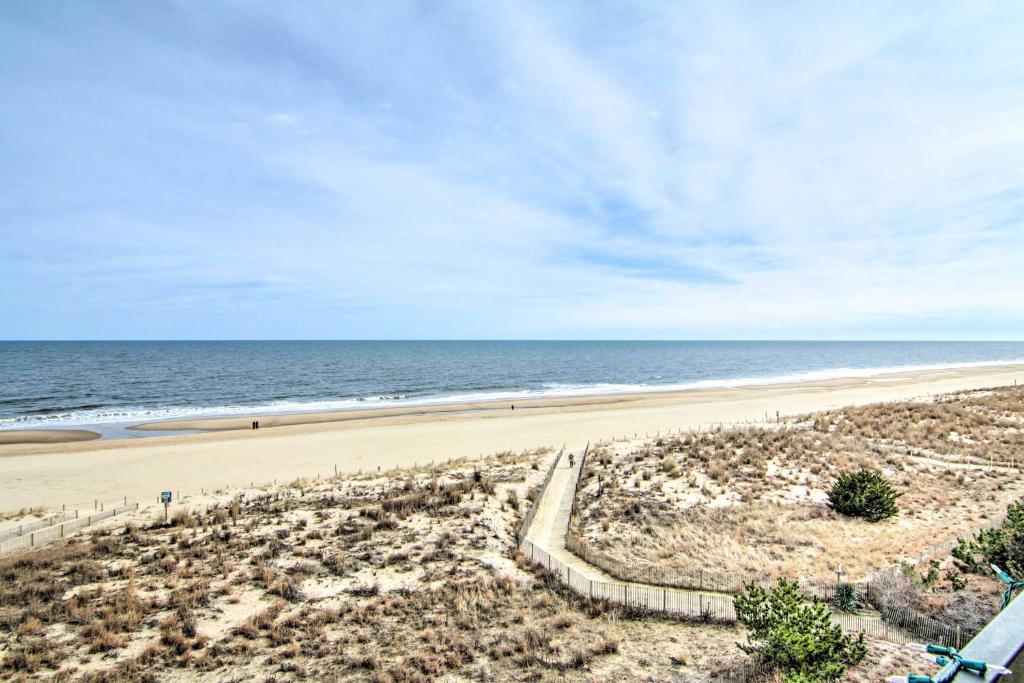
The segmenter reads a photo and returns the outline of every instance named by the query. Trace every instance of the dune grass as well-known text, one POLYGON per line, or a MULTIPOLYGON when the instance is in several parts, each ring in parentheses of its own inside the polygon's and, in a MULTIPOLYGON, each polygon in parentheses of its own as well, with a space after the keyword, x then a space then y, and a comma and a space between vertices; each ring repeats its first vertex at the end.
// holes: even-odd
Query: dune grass
POLYGON ((295 483, 202 508, 177 510, 165 525, 161 515, 145 523, 90 531, 40 550, 0 560, 0 679, 55 676, 60 680, 125 681, 206 678, 212 679, 429 681, 438 679, 541 680, 631 677, 631 672, 647 671, 661 678, 733 666, 742 658, 730 645, 736 636, 731 629, 628 620, 605 606, 587 606, 566 594, 554 580, 514 550, 514 532, 552 453, 539 451, 452 464, 295 483), (681 665, 662 653, 670 649, 689 663, 681 665), (693 630, 684 644, 678 643, 681 628, 693 630))
POLYGON ((905 402, 858 407, 801 417, 779 428, 730 428, 640 442, 602 444, 589 457, 578 495, 573 531, 595 548, 622 565, 655 567, 665 571, 721 573, 834 582, 841 566, 844 580, 864 580, 875 570, 891 568, 937 544, 984 525, 1024 491, 1020 473, 1018 456, 1023 433, 1024 389, 1010 388, 952 395, 930 402, 905 402), (865 467, 879 470, 898 488, 900 512, 895 518, 874 524, 838 514, 827 505, 827 491, 840 473, 865 467))

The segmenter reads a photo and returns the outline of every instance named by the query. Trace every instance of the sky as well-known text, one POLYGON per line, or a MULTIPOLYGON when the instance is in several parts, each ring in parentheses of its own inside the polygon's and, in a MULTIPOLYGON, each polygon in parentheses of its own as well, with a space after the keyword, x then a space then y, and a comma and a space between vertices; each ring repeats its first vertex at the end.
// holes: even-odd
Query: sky
POLYGON ((0 12, 0 339, 600 339, 1024 339, 1024 3, 1016 2, 439 2, 168 2, 8 0, 0 12))

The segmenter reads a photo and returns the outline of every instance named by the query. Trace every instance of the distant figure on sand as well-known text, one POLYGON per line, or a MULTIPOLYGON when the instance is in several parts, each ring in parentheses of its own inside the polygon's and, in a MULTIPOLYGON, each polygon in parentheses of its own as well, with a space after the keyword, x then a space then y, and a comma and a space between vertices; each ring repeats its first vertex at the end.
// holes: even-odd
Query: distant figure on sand
POLYGON ((573 453, 569 453, 569 465, 571 469, 574 465, 574 457, 573 453))
POLYGON ((251 429, 255 430, 256 428, 256 421, 252 421, 251 424, 251 429))
POLYGON ((254 430, 259 429, 259 421, 257 420, 253 421, 252 422, 252 429, 254 430))
POLYGON ((515 407, 513 403, 511 406, 511 410, 514 411, 515 409, 515 407))

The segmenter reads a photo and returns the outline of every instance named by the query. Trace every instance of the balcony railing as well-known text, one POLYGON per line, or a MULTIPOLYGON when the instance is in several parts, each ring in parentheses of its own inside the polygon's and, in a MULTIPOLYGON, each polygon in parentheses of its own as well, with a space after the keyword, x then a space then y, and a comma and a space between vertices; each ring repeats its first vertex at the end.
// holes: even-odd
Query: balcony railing
MULTIPOLYGON (((967 659, 1005 666, 1014 673, 1003 677, 990 672, 983 676, 973 672, 961 670, 952 680, 958 683, 974 683, 999 681, 999 683, 1024 683, 1024 657, 1020 656, 1024 648, 1024 599, 1018 596, 996 615, 985 628, 960 650, 960 654, 967 659)), ((948 667, 935 676, 935 680, 944 680, 943 674, 947 672, 948 667)))

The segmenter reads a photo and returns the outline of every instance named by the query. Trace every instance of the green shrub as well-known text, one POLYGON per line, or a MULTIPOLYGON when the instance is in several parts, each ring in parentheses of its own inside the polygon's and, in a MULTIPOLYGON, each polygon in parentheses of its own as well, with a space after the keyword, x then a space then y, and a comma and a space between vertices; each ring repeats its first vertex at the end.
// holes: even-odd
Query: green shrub
POLYGON ((971 539, 958 539, 958 545, 951 551, 962 571, 979 574, 987 574, 991 571, 988 565, 996 564, 1014 576, 1024 575, 1024 501, 1009 505, 1006 519, 1001 527, 982 530, 971 539))
POLYGON ((936 560, 929 560, 928 571, 924 573, 919 573, 915 565, 906 561, 901 562, 900 570, 915 586, 926 589, 930 589, 936 584, 940 577, 939 569, 942 564, 936 560))
POLYGON ((1008 506, 1007 516, 1003 527, 1014 533, 1020 533, 1024 532, 1024 498, 1022 500, 1008 506))
POLYGON ((936 584, 940 577, 939 569, 940 565, 940 562, 936 560, 931 560, 929 563, 929 568, 927 573, 921 576, 921 582, 924 587, 930 589, 936 584))
POLYGON ((752 582, 747 584, 734 600, 738 621, 748 629, 748 644, 740 646, 745 652, 758 655, 783 671, 786 681, 793 683, 815 683, 840 680, 847 666, 861 661, 866 655, 862 634, 856 639, 844 633, 841 627, 831 622, 828 610, 820 601, 807 602, 799 593, 797 583, 781 579, 770 591, 752 582))
POLYGON ((783 683, 817 683, 821 680, 816 677, 796 672, 792 672, 784 675, 783 679, 783 683))
POLYGON ((848 583, 841 583, 836 586, 833 602, 836 608, 844 612, 856 612, 862 605, 862 600, 860 592, 855 585, 848 583))
POLYGON ((945 577, 950 584, 951 587, 954 592, 959 592, 966 588, 967 582, 960 573, 950 568, 946 573, 945 577))
POLYGON ((900 511, 895 501, 899 495, 882 474, 874 470, 865 468, 855 471, 840 474, 829 493, 829 499, 833 508, 846 515, 862 517, 871 522, 877 522, 895 515, 900 511))

